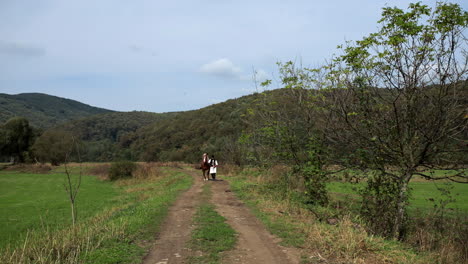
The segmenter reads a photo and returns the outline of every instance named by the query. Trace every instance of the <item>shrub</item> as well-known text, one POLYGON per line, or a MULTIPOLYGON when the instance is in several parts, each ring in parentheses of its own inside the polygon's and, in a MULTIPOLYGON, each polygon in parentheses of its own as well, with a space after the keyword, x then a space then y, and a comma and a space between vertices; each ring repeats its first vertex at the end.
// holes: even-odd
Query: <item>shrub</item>
POLYGON ((111 181, 119 179, 124 178, 132 177, 132 173, 137 168, 136 163, 129 161, 120 161, 116 162, 113 162, 109 170, 109 178, 111 181))
POLYGON ((139 179, 146 179, 148 178, 161 176, 161 171, 157 165, 157 164, 152 162, 150 163, 146 163, 138 164, 133 174, 133 177, 139 179))
MULTIPOLYGON (((360 213, 364 220, 366 220, 371 232, 381 236, 391 238, 392 236, 397 230, 394 229, 394 220, 397 216, 398 212, 398 196, 400 191, 398 182, 395 179, 379 173, 374 174, 369 176, 366 187, 360 191, 362 197, 362 201, 360 213)), ((400 235, 404 234, 404 229, 400 228, 400 235)), ((406 220, 406 209, 404 215, 406 220)), ((403 224, 407 224, 405 221, 403 224)))
POLYGON ((306 194, 307 199, 306 203, 309 204, 325 206, 329 201, 327 192, 326 187, 326 176, 323 170, 313 162, 310 161, 301 167, 299 172, 304 180, 305 196, 306 194))
POLYGON ((104 164, 100 164, 93 166, 87 170, 87 173, 93 175, 98 176, 104 178, 108 176, 109 176, 110 166, 110 164, 106 164, 108 163, 104 164))

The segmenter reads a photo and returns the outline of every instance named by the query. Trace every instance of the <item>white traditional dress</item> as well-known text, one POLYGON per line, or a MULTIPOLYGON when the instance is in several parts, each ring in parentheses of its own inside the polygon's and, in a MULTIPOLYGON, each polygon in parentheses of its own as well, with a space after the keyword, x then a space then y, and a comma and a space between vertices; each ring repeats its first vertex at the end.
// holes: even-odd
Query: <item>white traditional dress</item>
POLYGON ((210 168, 210 174, 216 174, 217 172, 218 161, 215 158, 212 163, 212 159, 209 160, 210 168))

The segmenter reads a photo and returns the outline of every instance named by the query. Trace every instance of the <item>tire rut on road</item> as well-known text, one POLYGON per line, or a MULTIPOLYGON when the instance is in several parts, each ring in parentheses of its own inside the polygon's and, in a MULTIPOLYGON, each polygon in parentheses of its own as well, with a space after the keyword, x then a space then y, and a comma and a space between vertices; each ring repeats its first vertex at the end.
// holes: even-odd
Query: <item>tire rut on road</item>
POLYGON ((184 172, 194 177, 194 183, 189 190, 181 194, 174 204, 169 209, 168 215, 163 223, 152 248, 145 258, 144 258, 142 263, 147 264, 173 264, 186 263, 186 258, 192 254, 191 250, 185 246, 191 237, 191 233, 194 227, 192 225, 192 218, 199 205, 201 200, 200 198, 203 184, 199 177, 196 177, 195 172, 184 170, 184 172))
POLYGON ((249 208, 242 203, 231 191, 227 181, 211 181, 213 195, 211 200, 219 214, 226 218, 229 225, 238 232, 238 241, 236 246, 233 250, 226 252, 223 257, 223 263, 232 264, 236 263, 255 264, 276 264, 299 263, 300 259, 300 255, 298 250, 293 248, 287 248, 279 245, 279 239, 268 232, 262 223, 250 212, 249 208))

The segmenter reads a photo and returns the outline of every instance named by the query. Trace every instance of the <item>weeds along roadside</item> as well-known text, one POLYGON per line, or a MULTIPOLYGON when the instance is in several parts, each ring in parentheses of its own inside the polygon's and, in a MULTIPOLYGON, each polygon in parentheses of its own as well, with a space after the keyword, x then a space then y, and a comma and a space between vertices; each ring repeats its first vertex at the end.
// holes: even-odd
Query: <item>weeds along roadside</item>
POLYGON ((189 243, 190 248, 195 252, 195 256, 190 256, 188 260, 190 264, 220 263, 222 257, 221 253, 233 248, 237 239, 236 232, 226 223, 226 219, 215 211, 215 206, 209 202, 211 195, 210 183, 203 185, 202 200, 201 204, 193 218, 193 223, 196 227, 192 232, 192 237, 189 243))
POLYGON ((120 186, 121 192, 113 207, 78 224, 75 228, 71 227, 56 231, 51 231, 47 229, 28 233, 22 246, 11 249, 5 249, 0 255, 0 263, 130 263, 142 257, 150 243, 144 242, 153 238, 166 214, 169 207, 181 191, 189 188, 192 183, 192 178, 171 168, 164 168, 164 173, 158 177, 153 177, 142 179, 136 178, 121 180, 114 183, 120 186))
POLYGON ((253 212, 267 227, 273 233, 283 240, 283 245, 301 248, 303 253, 303 263, 315 263, 319 262, 332 263, 438 263, 433 254, 419 253, 402 243, 388 240, 368 234, 363 224, 356 215, 351 213, 337 212, 335 208, 322 207, 306 208, 296 192, 286 192, 271 179, 275 172, 264 171, 256 169, 239 171, 234 169, 229 178, 232 191, 251 208, 253 212))

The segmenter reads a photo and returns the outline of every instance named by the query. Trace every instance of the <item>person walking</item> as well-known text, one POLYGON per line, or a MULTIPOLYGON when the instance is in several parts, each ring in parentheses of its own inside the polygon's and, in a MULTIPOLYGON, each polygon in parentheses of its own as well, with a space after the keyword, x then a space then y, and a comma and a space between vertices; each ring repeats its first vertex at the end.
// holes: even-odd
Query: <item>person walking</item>
POLYGON ((213 180, 216 180, 216 176, 217 170, 218 162, 215 158, 214 155, 212 155, 210 160, 209 161, 210 169, 210 173, 213 180))

